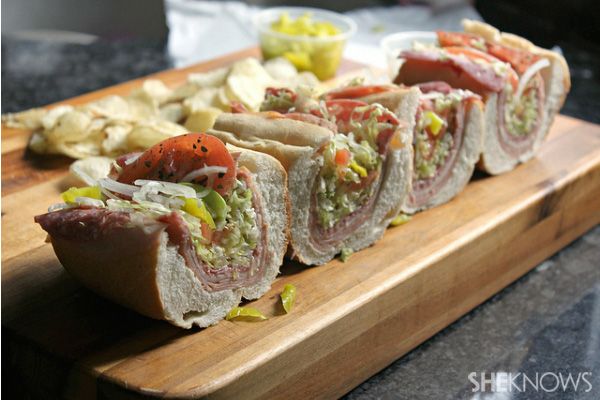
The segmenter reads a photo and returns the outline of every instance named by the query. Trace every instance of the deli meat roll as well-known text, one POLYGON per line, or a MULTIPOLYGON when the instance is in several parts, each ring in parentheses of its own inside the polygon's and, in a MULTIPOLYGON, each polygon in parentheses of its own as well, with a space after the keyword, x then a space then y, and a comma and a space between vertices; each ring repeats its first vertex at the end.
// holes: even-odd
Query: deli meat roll
POLYGON ((381 237, 389 223, 398 213, 410 189, 412 170, 412 134, 419 93, 417 88, 403 90, 399 107, 406 110, 407 120, 401 120, 382 106, 355 100, 341 100, 323 101, 285 89, 269 89, 261 113, 222 114, 217 119, 212 134, 234 145, 268 153, 280 160, 287 170, 292 214, 290 245, 291 255, 306 264, 322 264, 332 259, 336 254, 356 251, 371 245, 381 237))
MULTIPOLYGON (((442 204, 450 200, 464 189, 471 177, 481 152, 484 121, 481 97, 468 90, 454 89, 444 82, 437 81, 416 85, 421 91, 415 117, 413 140, 414 160, 412 189, 402 209, 406 213, 412 213, 442 204)), ((404 112, 398 105, 404 88, 394 85, 359 85, 335 89, 323 95, 324 99, 356 98, 369 103, 379 103, 397 113, 404 112)))
POLYGON ((131 154, 118 159, 110 176, 89 187, 70 189, 62 195, 65 203, 52 206, 47 213, 34 218, 48 234, 57 256, 66 270, 84 285, 99 294, 149 317, 166 320, 185 329, 194 325, 205 327, 216 323, 243 299, 256 299, 266 292, 277 275, 287 247, 289 214, 286 174, 279 162, 269 155, 226 145, 214 136, 198 133, 170 138, 141 153, 131 154))
POLYGON ((487 173, 498 174, 513 169, 518 163, 526 161, 534 156, 547 134, 555 115, 563 104, 570 86, 570 76, 566 61, 558 53, 538 48, 525 39, 499 31, 487 24, 468 20, 463 22, 465 33, 447 32, 437 32, 438 46, 418 45, 412 50, 403 51, 399 56, 404 59, 394 83, 411 85, 438 80, 445 81, 453 87, 470 90, 482 96, 485 103, 485 131, 483 139, 481 166, 487 173))

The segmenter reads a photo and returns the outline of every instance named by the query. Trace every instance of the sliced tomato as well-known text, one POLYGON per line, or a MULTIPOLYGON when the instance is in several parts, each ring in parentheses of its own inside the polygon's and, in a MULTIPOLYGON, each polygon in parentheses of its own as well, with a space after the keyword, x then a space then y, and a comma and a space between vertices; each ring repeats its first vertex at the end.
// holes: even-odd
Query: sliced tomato
POLYGON ((392 91, 396 89, 395 87, 388 85, 362 85, 358 86, 351 86, 339 88, 333 90, 329 92, 324 94, 323 98, 326 100, 341 99, 354 99, 367 96, 373 94, 392 91))
POLYGON ((350 151, 346 149, 340 149, 336 151, 335 158, 335 163, 339 166, 346 166, 350 163, 351 155, 350 151))
POLYGON ((488 52, 499 59, 510 64, 521 76, 529 67, 540 59, 539 56, 523 50, 510 48, 502 45, 490 43, 488 46, 488 52))
POLYGON ((214 232, 207 223, 203 222, 201 222, 201 230, 202 236, 206 241, 207 243, 211 243, 213 238, 213 234, 214 232))
POLYGON ((436 31, 437 36, 439 44, 443 47, 454 46, 460 46, 471 47, 476 48, 481 50, 485 50, 486 43, 484 39, 476 35, 467 33, 458 32, 436 31))
POLYGON ((131 184, 138 179, 147 179, 174 182, 180 182, 189 172, 208 166, 219 166, 227 168, 227 172, 209 176, 200 176, 191 181, 210 187, 222 195, 228 194, 233 186, 236 178, 236 165, 233 158, 222 141, 215 137, 204 133, 190 133, 167 139, 155 145, 140 155, 133 163, 124 166, 118 178, 119 182, 131 184))

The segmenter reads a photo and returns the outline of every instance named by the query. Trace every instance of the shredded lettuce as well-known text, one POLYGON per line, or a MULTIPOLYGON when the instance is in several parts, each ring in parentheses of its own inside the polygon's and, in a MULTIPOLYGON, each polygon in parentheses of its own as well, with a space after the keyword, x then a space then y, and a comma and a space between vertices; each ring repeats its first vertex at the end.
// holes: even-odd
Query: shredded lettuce
MULTIPOLYGON (((144 182, 131 201, 117 198, 107 200, 102 204, 110 210, 131 213, 132 224, 144 224, 147 220, 177 212, 187 224, 199 258, 210 267, 218 269, 228 265, 239 266, 248 266, 252 260, 252 253, 256 249, 260 235, 252 202, 252 192, 243 181, 237 180, 230 196, 224 198, 215 191, 198 185, 187 185, 197 191, 198 197, 182 197, 179 192, 169 190, 152 181, 144 182)), ((67 202, 85 197, 100 196, 98 188, 73 188, 63 194, 63 199, 67 202)))
POLYGON ((366 178, 370 172, 381 169, 382 158, 372 145, 366 140, 357 143, 353 132, 348 134, 336 134, 323 151, 323 163, 318 180, 318 185, 316 190, 318 218, 319 223, 327 229, 332 227, 343 218, 356 210, 367 201, 374 191, 374 185, 360 185, 362 178, 366 178), (348 150, 351 155, 349 165, 340 165, 335 162, 336 153, 340 150, 348 150))
POLYGON ((507 102, 504 111, 504 117, 507 129, 509 133, 515 136, 524 136, 530 134, 536 123, 538 118, 538 100, 535 80, 531 80, 523 94, 520 98, 516 98, 513 93, 513 89, 511 85, 507 85, 506 89, 507 93, 507 102))

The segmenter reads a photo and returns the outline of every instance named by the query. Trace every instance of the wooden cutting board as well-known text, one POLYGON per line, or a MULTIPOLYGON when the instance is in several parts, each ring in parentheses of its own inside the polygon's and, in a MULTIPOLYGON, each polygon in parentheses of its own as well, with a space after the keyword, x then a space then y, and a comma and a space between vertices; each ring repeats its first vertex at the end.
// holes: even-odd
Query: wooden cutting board
MULTIPOLYGON (((21 379, 16 385, 25 385, 36 397, 97 398, 131 398, 154 397, 179 398, 331 398, 343 394, 427 339, 600 222, 600 126, 559 115, 537 158, 499 177, 478 176, 453 202, 415 216, 408 224, 390 229, 377 245, 353 255, 347 263, 335 261, 323 266, 307 268, 288 260, 269 294, 251 304, 269 316, 269 320, 257 323, 224 321, 208 329, 182 330, 138 315, 92 294, 72 280, 59 264, 41 229, 33 223, 33 216, 44 212, 66 186, 67 158, 34 156, 24 150, 29 132, 2 129, 2 291, 3 365, 21 379), (297 303, 292 313, 284 316, 277 300, 284 283, 293 283, 298 289, 297 303)), ((258 52, 252 49, 188 68, 163 72, 154 76, 173 86, 183 82, 188 72, 208 70, 258 52)), ((109 94, 125 94, 142 81, 137 80, 65 101, 71 104, 87 102, 109 94)), ((346 70, 358 67, 346 62, 346 70)))

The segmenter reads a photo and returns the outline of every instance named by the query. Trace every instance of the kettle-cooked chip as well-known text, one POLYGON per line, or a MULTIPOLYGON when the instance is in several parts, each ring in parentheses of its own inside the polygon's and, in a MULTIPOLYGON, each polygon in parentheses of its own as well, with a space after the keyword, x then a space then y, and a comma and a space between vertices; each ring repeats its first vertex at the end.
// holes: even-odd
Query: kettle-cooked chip
POLYGON ((203 132, 213 127, 214 124, 218 115, 222 113, 223 111, 217 108, 212 107, 208 107, 203 109, 199 109, 189 115, 185 122, 185 127, 188 131, 195 132, 203 132))
POLYGON ((183 105, 179 103, 170 103, 161 107, 159 111, 160 118, 175 123, 179 123, 183 119, 185 114, 183 105))
POLYGON ((72 105, 60 105, 53 108, 48 111, 43 117, 41 121, 44 129, 48 131, 54 128, 58 120, 62 115, 71 111, 74 109, 72 105))
POLYGON ((222 67, 207 72, 199 73, 192 73, 188 75, 188 82, 192 83, 199 88, 214 88, 222 86, 225 82, 230 70, 230 67, 222 67))
POLYGON ((73 177, 79 180, 84 184, 90 186, 96 185, 98 180, 107 177, 112 167, 113 159, 111 158, 100 156, 94 156, 84 159, 78 160, 72 163, 69 170, 73 177))
POLYGON ((49 131, 47 136, 49 141, 53 143, 76 141, 82 140, 88 137, 88 136, 91 131, 88 129, 92 120, 88 114, 77 110, 72 110, 61 115, 57 120, 53 128, 49 131))
POLYGON ((129 151, 146 149, 161 141, 173 136, 175 136, 187 133, 186 129, 180 125, 164 120, 155 119, 142 122, 136 125, 128 136, 127 141, 129 151))
POLYGON ((128 149, 127 138, 129 134, 132 130, 132 126, 128 124, 117 124, 106 127, 104 131, 106 136, 102 143, 102 153, 109 155, 117 155, 125 153, 128 149))

